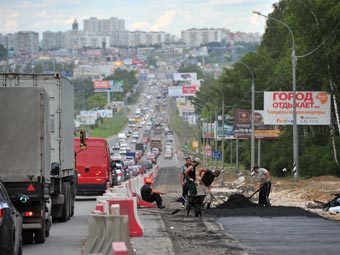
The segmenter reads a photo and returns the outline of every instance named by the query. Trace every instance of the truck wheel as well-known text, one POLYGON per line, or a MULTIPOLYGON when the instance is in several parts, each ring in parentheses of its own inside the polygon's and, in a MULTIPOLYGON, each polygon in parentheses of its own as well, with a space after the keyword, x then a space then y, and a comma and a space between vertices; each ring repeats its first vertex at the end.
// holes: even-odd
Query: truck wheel
POLYGON ((70 183, 68 183, 69 193, 68 204, 69 202, 69 214, 68 221, 72 216, 72 203, 73 197, 72 188, 70 183))
POLYGON ((33 232, 31 231, 24 231, 22 232, 23 244, 32 244, 33 240, 33 232))
POLYGON ((43 220, 42 224, 42 228, 39 230, 35 231, 35 243, 37 244, 44 243, 46 239, 46 227, 45 220, 43 220))
POLYGON ((70 187, 69 183, 63 183, 63 187, 64 203, 62 211, 62 215, 60 219, 61 222, 66 222, 70 217, 70 205, 69 201, 70 193, 70 187))

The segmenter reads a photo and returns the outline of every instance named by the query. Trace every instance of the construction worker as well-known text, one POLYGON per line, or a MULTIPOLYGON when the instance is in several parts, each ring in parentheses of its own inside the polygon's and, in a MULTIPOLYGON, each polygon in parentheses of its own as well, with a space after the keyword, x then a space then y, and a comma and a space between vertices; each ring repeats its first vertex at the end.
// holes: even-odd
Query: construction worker
POLYGON ((261 168, 258 166, 254 166, 253 169, 255 176, 260 183, 259 190, 259 200, 258 204, 261 205, 266 206, 270 206, 269 195, 271 190, 270 173, 267 169, 263 168, 261 168))
POLYGON ((218 170, 212 171, 208 169, 201 169, 199 173, 200 181, 199 181, 201 185, 204 185, 203 188, 206 195, 204 203, 205 204, 207 205, 207 209, 210 209, 211 204, 213 196, 212 197, 211 187, 214 180, 216 178, 220 175, 220 171, 218 170))
POLYGON ((182 187, 182 195, 180 199, 180 200, 182 203, 182 208, 186 207, 185 206, 185 200, 187 199, 188 193, 188 187, 186 183, 185 172, 186 168, 188 168, 191 164, 191 157, 187 157, 185 160, 185 164, 182 167, 182 172, 180 176, 180 183, 182 187))
POLYGON ((196 169, 200 163, 200 159, 199 158, 195 158, 192 162, 190 166, 185 169, 184 173, 186 180, 186 184, 188 188, 188 194, 191 195, 197 195, 196 182, 196 169))
POLYGON ((152 183, 153 183, 151 178, 147 178, 145 181, 145 183, 141 188, 141 193, 142 199, 148 202, 152 202, 151 203, 155 201, 157 205, 158 209, 162 209, 166 207, 162 205, 162 199, 161 195, 165 194, 165 193, 158 190, 156 190, 151 187, 152 183))

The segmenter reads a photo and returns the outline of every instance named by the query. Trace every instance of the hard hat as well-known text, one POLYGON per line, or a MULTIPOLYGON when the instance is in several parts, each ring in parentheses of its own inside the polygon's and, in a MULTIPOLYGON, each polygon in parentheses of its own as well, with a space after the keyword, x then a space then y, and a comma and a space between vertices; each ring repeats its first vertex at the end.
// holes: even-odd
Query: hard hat
POLYGON ((197 163, 200 163, 200 159, 198 158, 194 158, 194 160, 193 161, 197 163))
POLYGON ((151 178, 146 178, 145 181, 146 184, 152 184, 153 182, 151 178))

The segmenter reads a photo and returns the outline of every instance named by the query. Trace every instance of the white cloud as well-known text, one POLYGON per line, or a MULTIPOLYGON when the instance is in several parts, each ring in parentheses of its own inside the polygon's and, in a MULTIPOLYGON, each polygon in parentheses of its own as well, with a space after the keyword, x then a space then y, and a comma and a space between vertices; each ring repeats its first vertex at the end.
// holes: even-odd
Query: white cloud
POLYGON ((144 31, 149 30, 150 26, 150 23, 146 21, 141 21, 139 22, 135 22, 129 26, 129 29, 132 30, 142 30, 144 31))
POLYGON ((175 10, 171 10, 166 12, 151 26, 150 30, 153 31, 158 31, 163 30, 169 26, 173 21, 176 16, 176 12, 175 10))
POLYGON ((16 12, 9 9, 3 8, 1 8, 0 11, 0 32, 7 33, 12 33, 17 30, 18 30, 19 26, 18 17, 19 19, 19 13, 16 12))

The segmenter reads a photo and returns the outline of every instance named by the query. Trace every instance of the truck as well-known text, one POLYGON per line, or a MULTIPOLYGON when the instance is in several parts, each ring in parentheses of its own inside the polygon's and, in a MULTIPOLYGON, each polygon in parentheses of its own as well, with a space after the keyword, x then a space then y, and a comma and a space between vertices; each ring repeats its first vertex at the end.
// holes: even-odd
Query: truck
POLYGON ((0 74, 1 98, 1 110, 0 123, 7 123, 1 127, 0 162, 0 177, 5 179, 4 183, 10 195, 11 199, 20 209, 23 214, 23 243, 32 243, 34 238, 36 243, 43 243, 49 234, 52 219, 58 221, 65 222, 73 216, 77 184, 77 173, 75 166, 73 146, 74 126, 73 116, 74 112, 74 91, 72 83, 67 79, 59 75, 43 74, 0 74), (30 199, 24 208, 20 208, 20 204, 16 204, 16 198, 18 193, 27 195, 30 199), (39 89, 39 96, 35 95, 36 92, 26 92, 34 88, 39 89), (7 93, 12 97, 10 101, 6 96, 7 93), (15 96, 11 94, 12 89, 16 91, 15 96), (37 124, 45 126, 38 128, 37 124), (19 103, 19 96, 23 98, 19 103), (35 122, 31 121, 34 116, 35 122))
POLYGON ((100 138, 89 137, 85 139, 86 147, 82 148, 83 146, 81 137, 75 137, 74 140, 74 150, 76 157, 76 168, 78 172, 78 181, 77 194, 103 194, 107 188, 112 186, 112 178, 110 162, 110 154, 108 146, 106 139, 100 138))
POLYGON ((161 136, 155 136, 151 138, 150 145, 150 149, 152 150, 154 148, 158 148, 160 152, 162 149, 162 140, 161 136))

